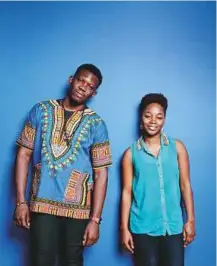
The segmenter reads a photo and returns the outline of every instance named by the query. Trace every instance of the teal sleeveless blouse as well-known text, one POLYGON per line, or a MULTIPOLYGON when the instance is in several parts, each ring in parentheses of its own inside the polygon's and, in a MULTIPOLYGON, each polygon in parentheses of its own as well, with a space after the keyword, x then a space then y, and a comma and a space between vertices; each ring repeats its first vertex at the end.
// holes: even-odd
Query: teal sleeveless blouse
POLYGON ((134 171, 132 190, 133 197, 132 198, 132 203, 130 211, 130 229, 132 233, 139 234, 146 234, 154 236, 164 235, 167 233, 170 235, 182 233, 183 224, 181 204, 181 197, 179 179, 179 169, 177 155, 176 143, 174 139, 168 137, 163 133, 161 136, 161 147, 158 156, 156 157, 150 153, 147 146, 142 137, 131 146, 132 160, 134 171))

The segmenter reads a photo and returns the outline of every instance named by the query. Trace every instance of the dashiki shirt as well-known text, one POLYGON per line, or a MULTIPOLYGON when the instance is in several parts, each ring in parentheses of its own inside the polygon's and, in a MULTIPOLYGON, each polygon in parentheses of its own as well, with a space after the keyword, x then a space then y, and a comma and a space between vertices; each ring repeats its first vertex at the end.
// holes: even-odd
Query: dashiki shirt
POLYGON ((17 144, 27 148, 33 150, 33 174, 30 204, 30 210, 33 212, 43 213, 79 219, 89 219, 91 208, 91 199, 93 188, 93 169, 111 166, 111 154, 107 128, 104 121, 93 111, 89 108, 79 111, 71 112, 65 111, 61 104, 61 100, 50 100, 41 102, 37 104, 30 110, 26 123, 22 132, 17 140, 17 144))

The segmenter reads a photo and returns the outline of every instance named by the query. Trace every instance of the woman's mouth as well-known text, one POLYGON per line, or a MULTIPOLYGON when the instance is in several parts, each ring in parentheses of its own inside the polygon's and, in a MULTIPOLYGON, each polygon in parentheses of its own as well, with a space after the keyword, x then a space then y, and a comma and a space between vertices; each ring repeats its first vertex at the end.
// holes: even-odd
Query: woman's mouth
POLYGON ((157 127, 155 126, 148 126, 148 129, 151 131, 156 131, 157 127))

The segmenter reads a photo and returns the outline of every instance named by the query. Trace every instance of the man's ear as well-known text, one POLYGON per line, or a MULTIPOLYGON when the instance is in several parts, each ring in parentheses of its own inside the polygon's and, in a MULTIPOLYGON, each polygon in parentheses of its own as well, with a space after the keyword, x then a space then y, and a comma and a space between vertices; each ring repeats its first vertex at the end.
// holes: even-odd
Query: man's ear
POLYGON ((91 97, 92 97, 96 96, 97 92, 98 91, 94 91, 91 97))

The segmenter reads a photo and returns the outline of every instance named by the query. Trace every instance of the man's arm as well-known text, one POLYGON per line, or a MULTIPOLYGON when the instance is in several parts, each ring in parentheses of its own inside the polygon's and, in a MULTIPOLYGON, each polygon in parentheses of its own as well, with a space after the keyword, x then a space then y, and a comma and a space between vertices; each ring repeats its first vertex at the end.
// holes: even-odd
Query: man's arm
POLYGON ((187 221, 185 225, 183 230, 184 240, 185 241, 184 245, 186 246, 193 241, 193 240, 195 236, 195 220, 194 209, 193 194, 190 181, 190 174, 189 159, 187 151, 183 143, 179 141, 176 141, 177 150, 178 154, 178 159, 180 175, 180 184, 181 190, 185 205, 187 214, 187 221))
POLYGON ((87 227, 84 235, 84 239, 83 243, 85 246, 89 246, 97 242, 97 241, 99 237, 99 223, 97 222, 96 221, 100 220, 106 195, 108 178, 108 169, 105 167, 102 168, 93 170, 94 184, 93 195, 93 199, 92 216, 93 220, 91 220, 90 221, 87 227), (97 220, 95 221, 94 221, 95 218, 97 220))
POLYGON ((99 169, 95 169, 93 170, 94 176, 94 185, 93 196, 93 200, 92 217, 101 218, 104 202, 106 196, 108 177, 108 169, 106 168, 103 168, 99 169))
POLYGON ((93 142, 90 148, 90 157, 92 165, 93 171, 93 178, 94 182, 93 193, 93 201, 91 213, 91 218, 89 223, 85 231, 83 239, 83 244, 87 246, 91 245, 97 242, 99 235, 99 225, 103 208, 105 198, 107 189, 108 173, 108 167, 112 164, 110 146, 107 127, 104 121, 100 119, 100 122, 95 125, 93 140, 93 142))
POLYGON ((17 205, 15 210, 14 219, 17 226, 20 226, 29 229, 30 223, 30 218, 28 205, 25 203, 26 201, 25 197, 27 180, 28 176, 28 166, 31 158, 32 152, 32 150, 24 147, 19 146, 16 158, 15 169, 15 178, 16 198, 16 203, 17 205))

